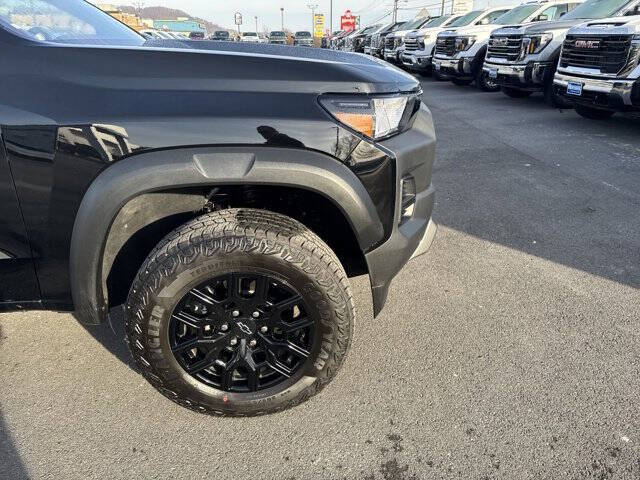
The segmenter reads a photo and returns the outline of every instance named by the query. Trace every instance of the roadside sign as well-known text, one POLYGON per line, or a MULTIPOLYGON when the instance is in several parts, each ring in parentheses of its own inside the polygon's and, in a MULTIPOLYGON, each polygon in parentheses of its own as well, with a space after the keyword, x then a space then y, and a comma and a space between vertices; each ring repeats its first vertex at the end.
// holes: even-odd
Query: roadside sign
POLYGON ((323 36, 324 32, 324 15, 322 14, 316 14, 314 18, 314 37, 316 37, 320 38, 323 36))
POLYGON ((357 21, 356 17, 352 14, 350 10, 347 10, 344 15, 341 16, 341 30, 346 31, 351 31, 355 30, 356 26, 356 21, 357 21))
POLYGON ((241 13, 237 12, 234 14, 235 24, 239 26, 243 24, 242 23, 243 18, 241 13))

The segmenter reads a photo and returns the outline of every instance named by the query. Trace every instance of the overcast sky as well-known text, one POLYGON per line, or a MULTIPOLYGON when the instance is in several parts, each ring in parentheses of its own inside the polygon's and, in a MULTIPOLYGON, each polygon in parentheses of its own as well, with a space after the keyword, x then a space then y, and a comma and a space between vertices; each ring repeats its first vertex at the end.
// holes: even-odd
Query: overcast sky
MULTIPOLYGON (((284 27, 293 30, 310 30, 312 16, 307 4, 318 4, 317 13, 325 14, 328 29, 329 8, 330 0, 191 0, 144 0, 145 6, 163 6, 181 9, 190 13, 227 27, 233 27, 233 16, 236 11, 241 12, 244 18, 242 31, 255 30, 255 16, 258 16, 259 31, 266 27, 273 30, 281 28, 280 8, 284 7, 284 27)), ((390 12, 393 0, 333 0, 334 22, 334 30, 339 29, 339 17, 348 7, 355 14, 360 14, 363 24, 369 24, 390 12)), ((433 13, 439 12, 440 0, 401 0, 399 19, 412 19, 422 6, 428 6, 433 13)), ((475 4, 484 7, 489 2, 493 5, 518 3, 522 0, 475 0, 475 4)), ((121 3, 133 4, 133 1, 121 0, 121 3)), ((446 5, 450 8, 451 0, 446 0, 446 5)), ((384 20, 388 20, 391 16, 387 16, 384 20)))

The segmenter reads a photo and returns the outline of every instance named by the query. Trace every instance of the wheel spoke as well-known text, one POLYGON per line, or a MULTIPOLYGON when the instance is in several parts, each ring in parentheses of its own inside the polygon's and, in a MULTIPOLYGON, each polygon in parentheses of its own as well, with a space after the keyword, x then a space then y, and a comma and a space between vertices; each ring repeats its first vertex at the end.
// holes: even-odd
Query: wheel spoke
POLYGON ((185 324, 195 329, 199 330, 201 326, 200 324, 200 320, 194 316, 189 314, 184 311, 179 311, 172 316, 180 322, 185 324))
POLYGON ((271 349, 278 348, 282 348, 297 356, 302 359, 306 359, 310 356, 311 352, 287 340, 276 340, 265 335, 259 334, 260 337, 266 345, 268 345, 267 351, 271 351, 271 349))
POLYGON ((297 305, 299 305, 302 301, 302 297, 299 295, 296 295, 275 304, 272 307, 273 316, 279 319, 284 312, 290 309, 292 309, 297 305))
POLYGON ((301 329, 310 327, 314 325, 314 321, 310 317, 304 316, 304 317, 295 321, 291 322, 280 321, 275 323, 275 327, 277 327, 286 333, 290 333, 301 329))

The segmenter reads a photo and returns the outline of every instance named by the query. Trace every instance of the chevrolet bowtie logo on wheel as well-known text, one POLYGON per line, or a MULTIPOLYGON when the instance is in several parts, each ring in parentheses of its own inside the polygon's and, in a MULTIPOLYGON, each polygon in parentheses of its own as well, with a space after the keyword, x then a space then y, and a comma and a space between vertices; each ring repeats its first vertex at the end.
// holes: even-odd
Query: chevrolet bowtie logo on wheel
POLYGON ((237 322, 237 325, 240 330, 244 333, 251 336, 252 332, 249 326, 242 322, 237 322))

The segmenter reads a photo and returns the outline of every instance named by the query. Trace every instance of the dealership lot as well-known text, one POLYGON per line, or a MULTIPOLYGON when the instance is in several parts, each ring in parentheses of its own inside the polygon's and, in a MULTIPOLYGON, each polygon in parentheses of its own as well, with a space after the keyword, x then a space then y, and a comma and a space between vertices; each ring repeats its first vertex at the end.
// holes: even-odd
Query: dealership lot
POLYGON ((425 101, 432 109, 439 137, 438 160, 434 174, 438 195, 435 217, 441 226, 431 253, 411 262, 394 281, 386 308, 378 319, 372 320, 367 278, 354 279, 358 317, 352 350, 341 373, 323 393, 298 408, 276 415, 249 419, 221 419, 194 414, 166 400, 136 374, 122 340, 120 317, 115 314, 113 327, 82 328, 71 315, 39 312, 0 315, 0 478, 244 478, 347 478, 351 479, 518 478, 623 479, 640 477, 640 335, 637 327, 640 298, 640 119, 620 115, 603 122, 588 121, 571 112, 548 109, 540 97, 518 100, 425 79, 425 101))

